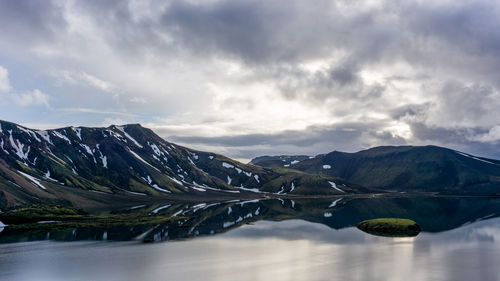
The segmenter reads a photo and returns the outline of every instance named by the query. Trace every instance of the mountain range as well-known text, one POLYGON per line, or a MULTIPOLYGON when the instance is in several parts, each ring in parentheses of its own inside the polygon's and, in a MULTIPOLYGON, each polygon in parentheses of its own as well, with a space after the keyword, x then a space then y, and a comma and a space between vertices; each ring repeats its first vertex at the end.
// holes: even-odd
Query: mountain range
POLYGON ((271 168, 241 163, 218 154, 193 150, 167 141, 155 134, 152 130, 145 128, 138 124, 132 124, 120 126, 114 125, 104 128, 68 127, 51 130, 37 130, 24 127, 10 122, 0 121, 0 208, 25 204, 50 202, 55 203, 70 203, 76 206, 96 206, 120 203, 170 199, 220 197, 260 197, 270 195, 304 194, 313 195, 329 195, 367 192, 367 189, 351 184, 341 179, 322 174, 311 174, 279 167, 271 168))
POLYGON ((350 182, 369 188, 388 191, 407 192, 433 192, 459 194, 498 194, 500 190, 500 161, 476 156, 446 148, 434 146, 381 146, 353 153, 349 153, 336 151, 312 157, 296 156, 266 156, 253 159, 250 163, 264 167, 284 167, 304 172, 338 177, 350 182))
POLYGON ((68 127, 51 130, 36 130, 6 121, 0 121, 0 209, 20 205, 38 203, 62 203, 85 208, 144 202, 148 203, 164 200, 195 200, 239 198, 281 197, 302 195, 311 196, 340 195, 388 192, 432 192, 456 194, 498 194, 500 189, 500 161, 475 156, 445 148, 433 146, 415 147, 410 146, 390 147, 378 147, 354 153, 335 152, 314 156, 264 156, 253 159, 249 164, 244 164, 219 154, 195 150, 169 142, 157 135, 153 131, 138 124, 95 128, 87 127, 68 127))

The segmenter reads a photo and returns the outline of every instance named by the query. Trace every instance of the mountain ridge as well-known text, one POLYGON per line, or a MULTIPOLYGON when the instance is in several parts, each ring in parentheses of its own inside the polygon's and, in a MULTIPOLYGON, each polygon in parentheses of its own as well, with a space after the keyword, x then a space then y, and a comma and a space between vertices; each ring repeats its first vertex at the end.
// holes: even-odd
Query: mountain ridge
MULTIPOLYGON (((500 161, 498 160, 480 157, 443 147, 431 145, 427 146, 380 146, 352 153, 334 151, 292 164, 290 168, 309 173, 316 173, 339 177, 351 182, 370 188, 384 189, 390 191, 425 191, 447 193, 469 193, 498 194, 500 190, 500 161)), ((269 158, 265 161, 253 163, 266 167, 276 167, 274 161, 282 155, 275 158, 269 158)))
POLYGON ((82 199, 80 195, 76 196, 74 192, 83 190, 104 195, 119 195, 133 198, 141 196, 172 198, 186 195, 201 196, 215 195, 224 197, 233 196, 264 196, 268 194, 305 194, 330 195, 348 193, 359 193, 362 188, 342 180, 325 175, 313 175, 294 170, 269 168, 241 163, 219 154, 194 150, 167 141, 139 124, 113 125, 106 127, 75 127, 71 126, 50 130, 35 130, 8 121, 0 121, 0 207, 31 203, 47 200, 62 200, 74 203, 82 199))

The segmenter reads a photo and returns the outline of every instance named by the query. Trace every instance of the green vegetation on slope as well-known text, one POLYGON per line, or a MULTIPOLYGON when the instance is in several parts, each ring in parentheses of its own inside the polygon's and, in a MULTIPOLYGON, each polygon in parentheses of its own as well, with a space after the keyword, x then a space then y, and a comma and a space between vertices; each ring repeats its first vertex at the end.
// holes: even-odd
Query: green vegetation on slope
POLYGON ((146 224, 152 224, 167 223, 185 218, 181 217, 177 217, 150 215, 142 213, 116 214, 108 214, 92 215, 83 210, 55 205, 31 205, 33 206, 17 208, 0 214, 0 220, 8 225, 9 230, 36 230, 59 229, 89 227, 93 227, 134 226, 146 224), (49 223, 39 223, 41 222, 51 222, 49 223))

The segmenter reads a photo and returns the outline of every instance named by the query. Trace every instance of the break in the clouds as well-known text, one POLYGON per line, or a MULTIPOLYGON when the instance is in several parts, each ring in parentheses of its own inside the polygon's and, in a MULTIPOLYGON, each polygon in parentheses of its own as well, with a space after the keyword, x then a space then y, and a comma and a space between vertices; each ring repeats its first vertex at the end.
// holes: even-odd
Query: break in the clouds
POLYGON ((248 158, 262 154, 317 154, 335 150, 353 151, 377 145, 437 144, 485 156, 499 157, 500 123, 496 112, 500 105, 500 4, 496 1, 432 1, 428 0, 400 1, 353 0, 347 1, 260 0, 112 1, 27 1, 0 1, 0 87, 2 119, 40 127, 71 125, 108 125, 112 123, 142 122, 170 140, 240 158, 248 158))

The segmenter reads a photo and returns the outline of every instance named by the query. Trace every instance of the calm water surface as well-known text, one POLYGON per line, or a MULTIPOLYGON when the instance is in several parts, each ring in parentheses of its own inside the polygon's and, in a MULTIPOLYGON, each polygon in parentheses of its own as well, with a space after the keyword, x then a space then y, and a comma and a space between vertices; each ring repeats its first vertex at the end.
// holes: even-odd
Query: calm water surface
MULTIPOLYGON (((196 209, 197 220, 178 232, 170 226, 144 230, 157 240, 171 240, 167 242, 146 244, 139 241, 80 241, 84 239, 108 239, 114 235, 112 230, 83 231, 87 236, 70 231, 72 236, 51 234, 46 238, 59 240, 40 240, 39 236, 15 235, 16 239, 39 241, 15 242, 11 236, 0 245, 0 280, 270 280, 274 281, 287 280, 500 280, 500 217, 500 201, 496 199, 419 199, 377 199, 329 201, 299 201, 295 202, 271 200, 245 203, 230 202, 228 206, 214 205, 204 209, 199 206, 181 206, 187 211, 196 209), (413 238, 392 238, 373 236, 360 231, 353 226, 359 220, 375 216, 398 215, 414 219, 422 225, 424 232, 413 238), (64 243, 60 240, 76 240, 64 243)), ((117 240, 126 240, 127 235, 116 235, 117 240)))

